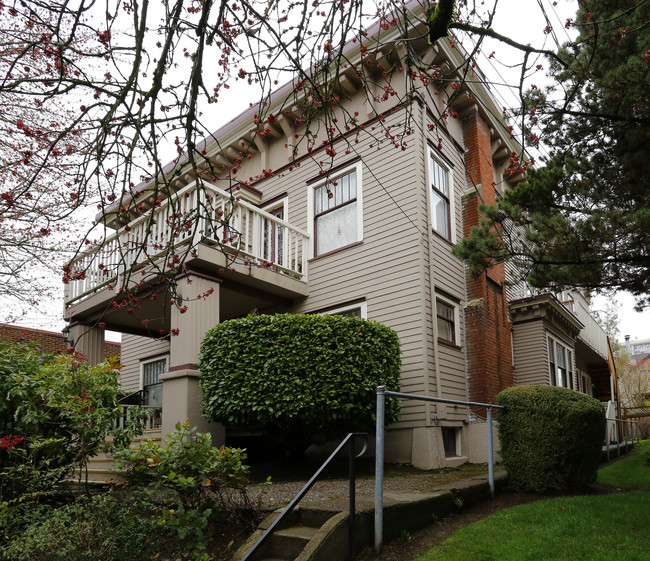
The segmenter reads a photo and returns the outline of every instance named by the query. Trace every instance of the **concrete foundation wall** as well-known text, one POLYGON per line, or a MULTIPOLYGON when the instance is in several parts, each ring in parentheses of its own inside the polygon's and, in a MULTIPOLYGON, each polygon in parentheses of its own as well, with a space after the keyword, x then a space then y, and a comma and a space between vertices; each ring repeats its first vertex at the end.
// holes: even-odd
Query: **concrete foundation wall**
MULTIPOLYGON (((486 422, 468 424, 465 428, 466 439, 468 444, 469 460, 470 463, 488 463, 488 447, 487 426, 486 422)), ((501 459, 499 454, 500 446, 498 435, 498 423, 493 422, 493 439, 494 461, 499 463, 501 459)))

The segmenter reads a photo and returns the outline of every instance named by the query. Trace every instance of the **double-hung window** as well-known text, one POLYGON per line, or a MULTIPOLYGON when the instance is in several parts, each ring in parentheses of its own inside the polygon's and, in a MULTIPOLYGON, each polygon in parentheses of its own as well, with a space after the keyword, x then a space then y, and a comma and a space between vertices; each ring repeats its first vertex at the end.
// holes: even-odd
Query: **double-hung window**
POLYGON ((554 386, 567 387, 565 388, 574 389, 574 382, 573 355, 572 351, 563 344, 549 336, 547 340, 548 346, 550 384, 554 386))
POLYGON ((144 406, 162 407, 162 383, 158 377, 167 371, 167 357, 160 357, 153 359, 141 362, 141 369, 143 397, 144 406))
POLYGON ((360 164, 344 172, 313 188, 313 214, 314 256, 319 256, 362 240, 360 172, 360 164))
POLYGON ((429 160, 429 181, 431 189, 431 217, 433 230, 446 239, 451 241, 451 201, 449 171, 430 153, 429 160))
POLYGON ((441 300, 437 300, 436 303, 437 323, 438 333, 438 339, 454 344, 456 343, 455 328, 455 313, 454 308, 441 300))
POLYGON ((437 294, 435 306, 436 317, 437 335, 438 340, 447 343, 455 345, 460 345, 459 332, 459 318, 458 305, 450 300, 444 299, 437 294))

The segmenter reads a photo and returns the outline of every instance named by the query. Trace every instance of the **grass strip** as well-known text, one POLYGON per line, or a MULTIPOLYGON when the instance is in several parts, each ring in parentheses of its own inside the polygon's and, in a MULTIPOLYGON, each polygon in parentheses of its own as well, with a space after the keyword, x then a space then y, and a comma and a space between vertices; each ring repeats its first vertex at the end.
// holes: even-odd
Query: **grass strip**
POLYGON ((646 440, 636 445, 634 453, 628 457, 617 461, 603 468, 598 471, 598 483, 617 487, 626 490, 639 490, 650 491, 650 468, 647 466, 650 459, 650 441, 646 440))
POLYGON ((461 529, 450 538, 420 557, 416 561, 528 561, 570 561, 574 560, 607 561, 647 561, 650 548, 650 495, 642 491, 616 495, 559 497, 501 511, 484 520, 461 529))

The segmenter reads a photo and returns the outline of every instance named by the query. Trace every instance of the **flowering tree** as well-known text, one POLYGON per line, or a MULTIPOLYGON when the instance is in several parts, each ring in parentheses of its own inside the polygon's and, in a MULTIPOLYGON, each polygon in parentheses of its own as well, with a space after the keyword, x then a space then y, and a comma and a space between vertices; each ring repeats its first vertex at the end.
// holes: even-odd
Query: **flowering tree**
POLYGON ((36 496, 41 493, 51 493, 66 476, 71 477, 71 469, 79 469, 83 474, 89 459, 102 450, 108 450, 112 444, 106 441, 106 435, 112 434, 115 445, 128 445, 131 437, 142 432, 142 421, 147 413, 134 409, 133 422, 124 429, 114 429, 122 413, 116 365, 107 363, 91 366, 80 353, 57 355, 41 355, 36 349, 18 345, 0 345, 0 388, 3 398, 0 409, 0 500, 10 500, 24 493, 36 496))
MULTIPOLYGON (((10 180, 3 183, 0 205, 1 248, 11 248, 11 259, 2 261, 2 275, 14 281, 12 294, 34 300, 33 296, 17 289, 28 285, 21 276, 35 260, 50 264, 49 248, 66 250, 71 212, 82 206, 100 213, 118 215, 118 228, 137 218, 153 220, 153 209, 177 188, 181 165, 183 178, 211 181, 234 187, 274 175, 273 169, 264 169, 257 178, 240 177, 241 165, 253 149, 287 126, 293 131, 293 157, 325 149, 325 157, 315 159, 326 174, 336 154, 334 139, 343 139, 351 153, 360 140, 380 147, 402 149, 416 126, 408 108, 436 94, 444 98, 444 109, 434 115, 434 129, 457 116, 452 108, 455 99, 465 95, 468 82, 486 79, 473 71, 487 37, 519 52, 521 106, 504 112, 517 120, 502 125, 513 134, 520 128, 522 144, 536 145, 548 129, 542 114, 554 115, 558 107, 540 103, 531 108, 524 95, 529 76, 541 72, 540 56, 551 58, 556 76, 563 80, 575 70, 570 46, 558 52, 517 43, 492 28, 497 2, 486 6, 445 1, 437 3, 420 2, 344 1, 280 2, 272 0, 201 1, 197 0, 119 1, 105 3, 26 0, 15 6, 0 5, 0 20, 7 38, 0 63, 0 93, 7 102, 3 118, 9 144, 5 148, 3 169, 10 180), (217 146, 220 155, 215 154, 212 119, 232 97, 230 91, 257 102, 257 116, 247 139, 236 146, 217 146), (398 126, 386 124, 383 114, 376 114, 377 125, 364 129, 364 119, 344 109, 347 87, 344 78, 363 88, 371 105, 393 98, 393 107, 404 114, 398 126), (461 64, 438 68, 430 55, 442 42, 463 55, 461 64), (286 99, 282 115, 270 113, 270 94, 282 83, 288 84, 273 94, 286 99), (415 49, 414 44, 430 41, 430 49, 415 49)), ((157 260, 152 274, 170 278, 195 248, 173 243, 156 248, 168 255, 157 260)), ((201 207, 193 214, 174 211, 167 225, 179 235, 199 231, 201 207)), ((100 246, 109 233, 101 220, 92 230, 75 236, 77 255, 100 246)), ((83 264, 72 264, 65 269, 64 282, 82 280, 86 272, 83 264)), ((526 169, 531 161, 523 151, 512 156, 512 174, 526 169)), ((574 113, 578 90, 569 87, 566 91, 566 115, 574 113)), ((115 249, 118 261, 126 262, 123 245, 115 249)), ((143 249, 137 261, 152 259, 143 249)), ((634 1, 626 13, 637 13, 634 1)))

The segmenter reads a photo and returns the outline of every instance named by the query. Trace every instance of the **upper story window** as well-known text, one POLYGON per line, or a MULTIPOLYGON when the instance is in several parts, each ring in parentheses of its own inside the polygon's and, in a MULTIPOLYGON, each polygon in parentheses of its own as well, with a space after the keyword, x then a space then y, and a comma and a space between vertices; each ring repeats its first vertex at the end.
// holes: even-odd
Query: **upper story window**
POLYGON ((563 344, 549 336, 547 340, 548 347, 549 365, 550 381, 551 385, 574 389, 574 379, 573 354, 571 350, 563 344))
POLYGON ((310 209, 313 213, 313 256, 319 256, 362 240, 362 212, 360 162, 333 178, 310 189, 313 199, 310 203, 310 209))
POLYGON ((431 217, 433 230, 446 239, 452 241, 451 212, 450 174, 448 169, 443 166, 431 153, 429 159, 429 181, 431 188, 431 217))
POLYGON ((449 301, 436 297, 436 320, 438 341, 459 345, 459 338, 457 333, 458 327, 458 316, 457 318, 458 307, 449 301))

